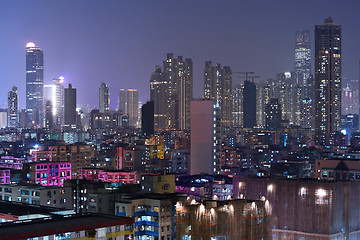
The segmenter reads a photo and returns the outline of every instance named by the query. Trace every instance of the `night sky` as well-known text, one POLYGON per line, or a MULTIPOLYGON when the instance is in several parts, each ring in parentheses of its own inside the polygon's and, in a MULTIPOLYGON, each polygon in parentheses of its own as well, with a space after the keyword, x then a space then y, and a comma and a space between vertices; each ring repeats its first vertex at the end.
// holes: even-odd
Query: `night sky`
MULTIPOLYGON (((116 108, 119 88, 134 88, 139 90, 140 100, 143 102, 149 99, 149 79, 156 65, 161 65, 168 52, 188 58, 192 58, 194 65, 194 97, 201 97, 203 89, 203 68, 206 60, 230 66, 233 71, 255 71, 263 80, 272 77, 277 73, 294 70, 294 58, 295 30, 310 30, 313 43, 314 25, 322 23, 324 18, 331 16, 336 23, 342 24, 343 64, 343 80, 358 79, 360 54, 360 2, 355 0, 346 1, 312 0, 307 1, 277 0, 252 1, 200 0, 163 1, 152 0, 136 1, 111 0, 95 1, 88 0, 34 1, 1 0, 0 5, 0 78, 1 82, 0 95, 0 107, 7 107, 7 93, 13 85, 18 86, 19 92, 20 109, 25 107, 25 46, 28 41, 34 41, 44 52, 44 83, 49 84, 54 77, 64 76, 66 83, 72 83, 78 94, 78 104, 88 104, 92 107, 98 105, 98 89, 102 80, 110 87, 111 108, 116 108)), ((233 84, 243 81, 233 75, 233 84)))

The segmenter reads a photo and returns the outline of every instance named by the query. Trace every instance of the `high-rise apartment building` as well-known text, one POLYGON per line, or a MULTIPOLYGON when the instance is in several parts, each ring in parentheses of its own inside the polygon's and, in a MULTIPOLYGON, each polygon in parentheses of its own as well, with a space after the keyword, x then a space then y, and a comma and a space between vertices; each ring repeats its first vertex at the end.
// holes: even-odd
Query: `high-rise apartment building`
POLYGON ((190 130, 190 101, 192 100, 193 90, 193 65, 191 59, 187 59, 183 60, 181 56, 175 58, 172 53, 167 53, 167 59, 163 63, 163 71, 164 81, 166 82, 167 88, 166 95, 167 93, 167 101, 166 105, 167 109, 166 114, 166 128, 170 129, 185 130, 190 130))
POLYGON ((105 83, 103 82, 102 82, 99 89, 99 109, 100 113, 104 113, 109 111, 109 106, 110 102, 109 95, 109 89, 105 83))
POLYGON ((167 89, 167 83, 165 80, 160 66, 156 66, 155 69, 155 73, 154 71, 151 75, 150 84, 150 100, 153 101, 154 105, 154 129, 157 130, 162 130, 167 128, 167 89))
POLYGON ((297 75, 297 83, 301 86, 306 86, 307 84, 307 80, 310 76, 311 70, 311 59, 310 38, 310 32, 306 30, 302 31, 297 31, 296 33, 295 54, 295 72, 297 75))
POLYGON ((139 113, 138 115, 139 108, 138 101, 139 103, 138 90, 134 89, 128 89, 127 94, 127 113, 129 117, 129 125, 135 127, 136 127, 138 123, 139 113))
POLYGON ((243 99, 243 127, 246 128, 252 128, 257 125, 256 118, 256 112, 257 108, 256 104, 257 100, 256 95, 256 86, 254 82, 246 80, 245 82, 244 80, 243 99))
POLYGON ((77 112, 76 111, 76 89, 71 87, 73 86, 70 83, 67 88, 64 89, 64 127, 75 127, 76 125, 77 112))
POLYGON ((18 127, 18 122, 19 124, 18 117, 18 98, 17 87, 13 86, 11 91, 8 92, 8 127, 14 128, 18 127))
POLYGON ((232 116, 232 125, 235 126, 240 127, 238 126, 243 126, 243 84, 239 84, 235 86, 234 86, 233 90, 232 103, 232 109, 233 107, 232 116))
POLYGON ((281 115, 282 109, 281 111, 281 106, 279 103, 278 99, 274 98, 272 98, 266 106, 266 111, 265 113, 266 117, 266 121, 265 126, 267 130, 277 130, 281 125, 281 115))
POLYGON ((221 158, 220 154, 221 150, 221 122, 219 114, 219 109, 214 99, 204 99, 200 100, 195 100, 191 101, 191 165, 190 169, 191 175, 203 173, 212 174, 220 174, 221 168, 221 158))
POLYGON ((118 106, 118 110, 120 114, 125 114, 126 108, 126 94, 124 89, 120 89, 119 94, 118 106))
POLYGON ((211 61, 206 61, 204 71, 204 98, 209 99, 215 99, 216 103, 219 107, 220 114, 222 123, 226 126, 230 126, 232 122, 232 93, 233 95, 232 88, 232 72, 230 67, 226 66, 222 68, 220 64, 213 66, 211 61))
POLYGON ((341 25, 333 23, 333 18, 327 18, 322 25, 315 25, 315 132, 316 142, 321 145, 328 145, 330 141, 330 137, 331 133, 341 130, 341 67, 341 25))
POLYGON ((64 81, 64 77, 60 77, 52 80, 54 85, 53 90, 53 96, 52 103, 53 107, 52 108, 54 119, 54 124, 58 126, 62 126, 64 123, 64 84, 63 86, 64 81))
POLYGON ((55 126, 54 122, 54 118, 53 107, 52 102, 47 100, 45 103, 45 125, 44 125, 47 130, 53 130, 55 126))
POLYGON ((26 46, 26 110, 28 113, 30 119, 34 124, 39 126, 42 125, 43 114, 44 110, 43 87, 43 75, 44 65, 43 56, 43 52, 34 42, 29 42, 26 46))
POLYGON ((154 103, 153 101, 149 101, 142 105, 141 110, 141 130, 144 135, 149 136, 153 134, 154 134, 154 103))

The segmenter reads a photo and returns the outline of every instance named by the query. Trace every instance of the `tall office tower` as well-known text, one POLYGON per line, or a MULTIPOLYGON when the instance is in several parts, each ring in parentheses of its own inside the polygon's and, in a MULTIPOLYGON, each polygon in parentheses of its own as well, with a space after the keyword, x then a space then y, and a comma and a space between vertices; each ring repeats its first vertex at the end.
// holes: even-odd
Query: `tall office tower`
POLYGON ((7 116, 8 114, 6 110, 4 109, 0 109, 0 128, 5 128, 9 125, 7 125, 8 121, 8 116, 7 116))
POLYGON ((64 124, 64 84, 63 86, 64 81, 64 77, 60 77, 56 79, 53 79, 53 83, 54 85, 53 89, 52 110, 54 118, 54 124, 58 126, 63 126, 64 124))
POLYGON ((220 64, 213 66, 211 61, 206 61, 204 71, 204 99, 215 99, 216 103, 219 107, 220 115, 224 126, 230 126, 232 122, 232 72, 230 67, 226 67, 222 68, 220 64))
POLYGON ((167 125, 167 90, 167 81, 166 83, 160 66, 156 66, 155 69, 155 73, 154 71, 151 75, 150 84, 150 100, 155 103, 154 104, 154 129, 158 131, 166 129, 167 125))
POLYGON ((99 89, 99 111, 100 113, 104 113, 109 111, 109 105, 110 101, 109 96, 109 89, 105 83, 103 81, 99 89))
POLYGON ((120 89, 119 94, 118 106, 118 110, 120 114, 125 114, 126 104, 126 94, 124 89, 120 89))
POLYGON ((243 102, 243 113, 244 111, 243 118, 243 127, 246 128, 252 128, 257 125, 256 124, 256 104, 257 100, 256 95, 256 87, 255 83, 248 80, 244 81, 243 102))
POLYGON ((232 114, 232 125, 235 126, 240 127, 238 126, 243 126, 243 84, 239 84, 235 86, 234 86, 233 90, 232 103, 232 109, 233 107, 232 114))
POLYGON ((342 89, 342 114, 344 115, 353 114, 354 112, 353 106, 354 102, 353 95, 352 91, 348 83, 345 88, 342 89))
POLYGON ((333 23, 333 18, 327 18, 322 25, 315 25, 315 139, 318 145, 328 145, 330 142, 330 137, 331 133, 341 130, 341 25, 333 23))
POLYGON ((219 110, 215 100, 211 99, 205 99, 203 100, 195 100, 191 101, 191 149, 191 167, 190 169, 191 175, 203 173, 212 174, 220 174, 221 166, 221 158, 220 154, 221 150, 221 122, 218 110, 219 110))
POLYGON ((183 60, 181 56, 175 58, 172 53, 167 53, 167 59, 163 63, 163 72, 164 80, 167 85, 167 95, 166 128, 170 129, 185 130, 189 130, 190 126, 189 113, 190 115, 190 101, 192 100, 193 90, 193 75, 192 71, 193 67, 192 60, 188 59, 183 60))
POLYGON ((69 87, 64 89, 64 127, 72 127, 70 128, 76 127, 77 112, 76 111, 76 89, 71 87, 73 86, 70 84, 67 86, 69 87))
POLYGON ((29 42, 26 46, 26 110, 28 113, 30 119, 28 119, 38 126, 42 125, 43 114, 44 110, 43 87, 43 75, 44 65, 43 56, 43 52, 34 42, 29 42), (35 114, 38 116, 33 116, 35 114))
POLYGON ((274 98, 271 98, 269 102, 266 106, 266 112, 265 110, 266 117, 266 121, 265 128, 268 130, 277 130, 281 125, 281 106, 279 103, 278 99, 274 98))
POLYGON ((45 103, 45 128, 49 130, 53 130, 55 126, 54 123, 54 121, 53 106, 51 101, 47 100, 45 103))
POLYGON ((46 104, 46 101, 51 101, 52 104, 53 101, 53 97, 55 89, 54 90, 55 86, 51 84, 48 84, 43 86, 44 92, 44 101, 46 104))
POLYGON ((18 127, 19 120, 18 119, 18 100, 17 87, 13 86, 11 91, 8 92, 8 127, 14 128, 18 127))
POLYGON ((146 102, 141 108, 141 130, 144 135, 148 136, 154 134, 154 102, 152 101, 148 101, 150 102, 146 102))
POLYGON ((305 86, 307 83, 307 79, 309 78, 311 71, 311 60, 310 39, 310 32, 305 30, 303 31, 297 31, 296 34, 295 55, 295 72, 297 76, 297 83, 301 86, 305 86))
POLYGON ((129 117, 129 125, 135 127, 137 127, 138 119, 139 114, 138 116, 139 107, 138 102, 139 102, 138 91, 134 89, 128 89, 127 94, 127 113, 129 117))

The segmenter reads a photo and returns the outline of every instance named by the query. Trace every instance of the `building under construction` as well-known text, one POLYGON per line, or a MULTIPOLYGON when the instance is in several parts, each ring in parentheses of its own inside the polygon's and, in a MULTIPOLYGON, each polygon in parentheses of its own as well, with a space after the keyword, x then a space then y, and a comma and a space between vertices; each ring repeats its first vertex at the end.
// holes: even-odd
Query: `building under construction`
POLYGON ((258 240, 264 240, 271 239, 269 221, 269 217, 266 210, 266 206, 267 202, 263 201, 234 200, 222 201, 206 201, 199 203, 189 198, 186 200, 177 202, 176 207, 176 239, 187 240, 208 240, 235 240, 239 239, 258 240))

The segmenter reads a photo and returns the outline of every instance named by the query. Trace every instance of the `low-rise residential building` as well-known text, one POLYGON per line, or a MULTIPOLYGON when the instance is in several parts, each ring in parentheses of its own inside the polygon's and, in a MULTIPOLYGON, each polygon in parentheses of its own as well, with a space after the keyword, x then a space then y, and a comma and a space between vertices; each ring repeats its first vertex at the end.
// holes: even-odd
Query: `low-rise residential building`
POLYGON ((63 186, 64 180, 71 179, 71 162, 35 162, 26 164, 25 173, 27 174, 26 178, 28 183, 40 184, 44 186, 63 186))
POLYGON ((141 178, 141 191, 143 192, 161 194, 171 193, 175 193, 176 188, 175 181, 175 175, 171 174, 166 175, 162 175, 158 174, 160 175, 142 175, 141 178))
POLYGON ((142 195, 125 198, 115 204, 115 214, 119 216, 135 217, 135 239, 138 240, 146 239, 151 240, 161 239, 162 240, 175 239, 175 208, 176 196, 167 194, 164 195, 160 194, 146 194, 142 195))
POLYGON ((137 184, 139 180, 138 175, 138 173, 134 172, 125 171, 111 170, 102 169, 94 168, 83 168, 85 169, 80 169, 79 176, 80 179, 84 179, 93 181, 112 182, 126 183, 133 184, 137 184))
POLYGON ((3 200, 13 202, 17 202, 29 204, 53 207, 65 209, 73 209, 73 196, 72 189, 68 187, 64 187, 52 186, 46 187, 34 184, 28 184, 24 185, 18 184, 4 185, 0 186, 0 200, 3 200))

